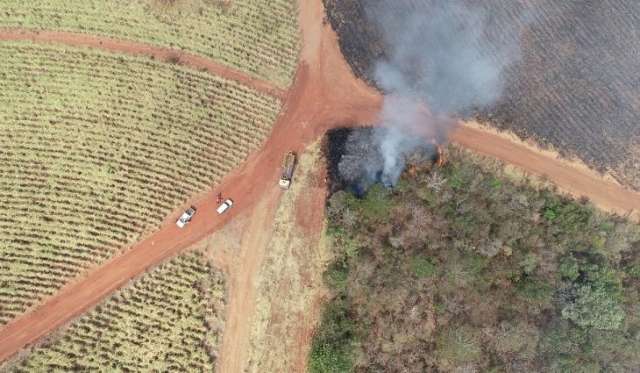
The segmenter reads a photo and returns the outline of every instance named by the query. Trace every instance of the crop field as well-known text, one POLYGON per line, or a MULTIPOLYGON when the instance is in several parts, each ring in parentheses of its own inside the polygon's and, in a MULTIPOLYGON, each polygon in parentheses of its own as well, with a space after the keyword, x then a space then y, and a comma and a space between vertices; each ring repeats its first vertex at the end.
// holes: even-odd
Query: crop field
POLYGON ((73 371, 213 371, 224 322, 224 306, 225 288, 223 276, 207 263, 199 252, 192 252, 178 257, 146 274, 116 294, 36 348, 21 361, 17 362, 7 370, 16 372, 73 371))
POLYGON ((39 46, 28 43, 0 44, 0 154, 0 322, 1 326, 44 297, 53 293, 67 281, 91 265, 100 263, 139 239, 145 233, 158 226, 167 215, 191 196, 208 189, 255 150, 267 136, 279 110, 279 104, 275 99, 261 95, 227 80, 146 59, 129 58, 80 49, 39 46))
MULTIPOLYGON (((472 10, 484 15, 486 36, 490 46, 520 34, 520 57, 505 73, 505 89, 501 98, 494 106, 477 111, 477 117, 502 129, 510 129, 523 138, 532 138, 569 156, 577 156, 591 166, 602 171, 609 170, 624 185, 640 188, 640 125, 640 102, 637 98, 640 94, 640 87, 635 77, 640 66, 636 51, 640 48, 640 38, 634 30, 640 19, 640 2, 633 0, 589 0, 585 1, 525 0, 491 0, 480 2, 466 0, 472 10)), ((340 35, 341 48, 356 74, 373 83, 372 68, 376 61, 387 56, 392 45, 386 45, 379 22, 390 15, 376 13, 375 1, 349 0, 345 1, 325 0, 330 22, 340 35)), ((430 8, 436 0, 402 0, 395 7, 404 7, 412 14, 428 14, 430 8)))
POLYGON ((295 0, 235 0, 231 1, 217 0, 179 0, 175 1, 153 0, 135 0, 131 1, 115 0, 48 0, 33 2, 2 0, 1 4, 0 27, 17 27, 30 29, 77 32, 151 43, 155 45, 178 48, 215 59, 219 62, 242 70, 254 76, 273 81, 283 87, 288 86, 295 70, 298 48, 297 8, 295 0))

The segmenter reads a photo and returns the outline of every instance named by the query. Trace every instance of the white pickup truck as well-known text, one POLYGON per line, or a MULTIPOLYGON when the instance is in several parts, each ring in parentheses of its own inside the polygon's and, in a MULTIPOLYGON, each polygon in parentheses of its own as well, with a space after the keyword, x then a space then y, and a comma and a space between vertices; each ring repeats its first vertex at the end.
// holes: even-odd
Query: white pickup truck
POLYGON ((176 223, 176 224, 179 228, 183 228, 192 218, 195 215, 196 211, 195 207, 192 206, 184 212, 179 218, 176 223))
POLYGON ((228 210, 228 209, 232 207, 233 203, 234 202, 230 199, 226 199, 216 210, 218 214, 221 214, 228 210))

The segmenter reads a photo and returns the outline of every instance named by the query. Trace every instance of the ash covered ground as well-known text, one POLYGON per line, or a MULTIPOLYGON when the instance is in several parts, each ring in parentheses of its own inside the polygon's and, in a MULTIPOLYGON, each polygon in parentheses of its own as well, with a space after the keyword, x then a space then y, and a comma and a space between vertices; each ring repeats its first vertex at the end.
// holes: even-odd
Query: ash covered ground
POLYGON ((438 157, 437 149, 435 145, 401 133, 396 133, 391 129, 375 127, 377 128, 344 128, 332 130, 325 136, 324 152, 328 165, 329 189, 331 194, 339 190, 348 190, 361 197, 371 185, 379 183, 387 187, 393 187, 408 166, 417 167, 431 167, 438 157), (381 140, 396 137, 397 143, 403 143, 395 149, 402 149, 390 156, 385 150, 385 141, 381 140))
MULTIPOLYGON (((574 155, 600 171, 608 170, 625 185, 640 189, 640 99, 640 60, 637 55, 640 45, 640 2, 633 0, 576 0, 568 1, 546 0, 485 0, 481 2, 468 0, 324 0, 329 21, 339 34, 341 49, 356 75, 379 89, 385 85, 376 74, 376 64, 391 59, 397 47, 387 35, 408 33, 411 22, 398 22, 397 17, 404 14, 426 20, 427 28, 431 20, 438 23, 437 8, 453 4, 464 6, 471 22, 481 22, 482 43, 470 39, 471 48, 481 47, 490 55, 506 44, 517 43, 517 57, 500 71, 502 79, 498 98, 488 105, 480 105, 452 114, 480 119, 502 129, 510 129, 523 138, 533 138, 543 144, 550 145, 565 155, 574 155)), ((407 80, 420 75, 419 69, 413 71, 410 59, 402 68, 407 80)), ((438 91, 446 95, 447 87, 445 83, 438 91)), ((417 51, 424 46, 417 42, 414 47, 417 51)), ((464 39, 459 48, 465 48, 464 39)))

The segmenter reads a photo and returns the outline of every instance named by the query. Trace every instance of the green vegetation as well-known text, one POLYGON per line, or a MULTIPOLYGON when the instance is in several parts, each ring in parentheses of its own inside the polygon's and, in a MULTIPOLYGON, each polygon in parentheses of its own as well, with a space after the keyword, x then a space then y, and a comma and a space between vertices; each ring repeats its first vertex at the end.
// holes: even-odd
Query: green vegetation
POLYGON ((18 27, 32 29, 71 31, 150 43, 162 46, 178 48, 215 59, 221 63, 247 72, 257 77, 272 81, 283 87, 289 86, 296 66, 298 46, 297 8, 294 0, 175 0, 171 1, 157 0, 46 0, 34 2, 27 2, 16 0, 3 0, 0 15, 0 27, 18 27))
POLYGON ((337 192, 330 199, 328 209, 329 231, 336 257, 324 276, 333 293, 313 342, 310 363, 311 372, 383 371, 388 372, 463 371, 517 372, 530 371, 568 372, 634 372, 640 365, 640 249, 640 227, 621 218, 603 214, 584 201, 576 201, 505 174, 500 165, 451 147, 450 161, 444 168, 412 178, 406 174, 394 190, 386 192, 377 186, 360 200, 345 192, 337 192))
POLYGON ((327 372, 339 373, 344 372, 349 372, 353 362, 352 345, 354 338, 355 325, 348 312, 349 304, 343 299, 335 299, 328 306, 324 313, 322 323, 322 327, 314 337, 311 354, 311 359, 309 367, 310 372, 314 373, 327 372))
POLYGON ((86 50, 33 45, 29 43, 3 43, 0 47, 0 143, 0 268, 0 326, 52 292, 90 265, 102 262, 118 251, 137 241, 141 235, 158 226, 167 215, 191 196, 209 188, 237 165, 266 138, 279 109, 279 103, 230 81, 170 65, 141 58, 128 58, 86 50))
POLYGON ((224 282, 222 275, 211 267, 199 252, 180 256, 146 274, 99 305, 95 309, 74 322, 66 329, 56 334, 42 345, 37 347, 21 361, 17 362, 8 370, 18 372, 83 371, 213 371, 223 326, 224 282))
POLYGON ((436 267, 430 258, 423 256, 417 256, 419 257, 414 257, 410 259, 410 263, 413 274, 419 278, 430 277, 436 274, 436 267))

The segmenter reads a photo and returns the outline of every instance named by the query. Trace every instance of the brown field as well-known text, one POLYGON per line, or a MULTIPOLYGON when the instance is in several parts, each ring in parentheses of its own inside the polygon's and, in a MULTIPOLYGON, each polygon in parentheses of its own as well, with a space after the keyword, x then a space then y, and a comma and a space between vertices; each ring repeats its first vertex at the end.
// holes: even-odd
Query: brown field
MULTIPOLYGON (((638 189, 640 185, 638 158, 639 115, 640 103, 638 96, 640 88, 633 73, 640 67, 636 52, 640 46, 640 38, 634 37, 633 30, 640 17, 640 3, 632 0, 559 1, 549 0, 491 0, 477 2, 467 1, 485 12, 487 22, 486 33, 490 40, 503 42, 502 38, 517 37, 517 31, 505 36, 505 30, 522 30, 520 42, 521 59, 506 72, 506 86, 502 98, 492 107, 477 113, 478 119, 489 122, 499 128, 513 131, 522 138, 531 138, 566 155, 579 157, 590 166, 602 171, 610 171, 621 183, 638 189)), ((330 22, 340 34, 342 51, 357 75, 371 82, 371 68, 375 60, 388 54, 389 46, 384 44, 376 21, 390 14, 378 14, 371 6, 381 1, 345 0, 325 0, 330 22)), ((412 12, 428 12, 435 0, 402 0, 398 6, 405 6, 412 12)))

